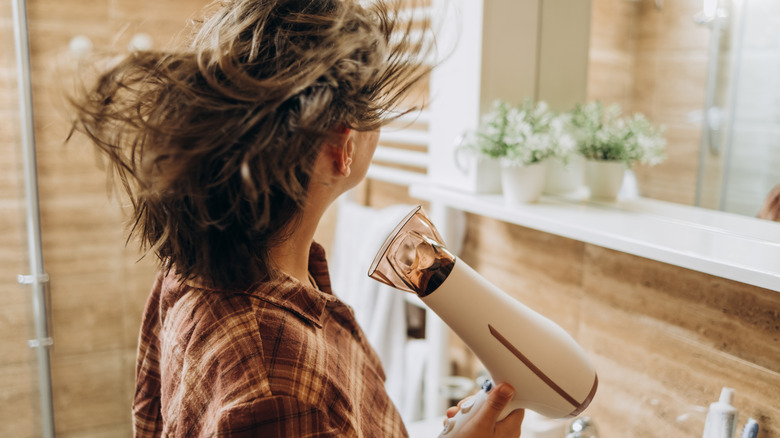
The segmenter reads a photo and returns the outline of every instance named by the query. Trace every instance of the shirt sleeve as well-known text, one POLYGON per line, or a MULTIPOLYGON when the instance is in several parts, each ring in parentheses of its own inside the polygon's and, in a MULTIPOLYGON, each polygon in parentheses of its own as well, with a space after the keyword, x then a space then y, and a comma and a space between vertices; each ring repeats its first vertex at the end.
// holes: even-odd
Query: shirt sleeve
POLYGON ((147 301, 144 313, 139 343, 136 367, 136 390, 133 402, 133 425, 135 438, 152 438, 161 436, 163 428, 161 412, 161 393, 159 335, 159 303, 163 276, 159 273, 157 278, 147 301))
POLYGON ((293 397, 280 395, 258 399, 232 407, 225 411, 220 416, 217 436, 234 438, 255 437, 335 437, 344 436, 344 432, 332 425, 327 413, 293 397))

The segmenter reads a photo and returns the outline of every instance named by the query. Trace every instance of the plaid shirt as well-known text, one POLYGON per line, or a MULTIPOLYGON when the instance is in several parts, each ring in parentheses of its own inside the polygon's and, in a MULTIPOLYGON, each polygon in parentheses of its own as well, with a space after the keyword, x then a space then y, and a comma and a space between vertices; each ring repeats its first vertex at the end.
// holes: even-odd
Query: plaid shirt
POLYGON ((399 414, 385 391, 383 368, 356 322, 352 310, 332 295, 324 250, 314 243, 310 255, 309 270, 318 285, 319 290, 289 278, 269 282, 245 291, 221 291, 192 284, 183 284, 172 274, 158 277, 147 303, 141 331, 136 372, 136 390, 133 408, 135 437, 185 437, 204 436, 239 437, 394 437, 407 435, 399 414))

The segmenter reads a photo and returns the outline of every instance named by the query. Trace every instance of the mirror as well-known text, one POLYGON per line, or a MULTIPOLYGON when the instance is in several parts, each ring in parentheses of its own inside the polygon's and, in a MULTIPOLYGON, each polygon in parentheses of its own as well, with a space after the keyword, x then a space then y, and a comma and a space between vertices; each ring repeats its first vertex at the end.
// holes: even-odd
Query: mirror
POLYGON ((667 160, 658 166, 634 168, 641 196, 682 204, 693 205, 756 217, 780 178, 780 27, 780 2, 773 0, 592 0, 592 7, 587 90, 588 99, 619 104, 626 113, 641 112, 654 122, 666 126, 667 160))

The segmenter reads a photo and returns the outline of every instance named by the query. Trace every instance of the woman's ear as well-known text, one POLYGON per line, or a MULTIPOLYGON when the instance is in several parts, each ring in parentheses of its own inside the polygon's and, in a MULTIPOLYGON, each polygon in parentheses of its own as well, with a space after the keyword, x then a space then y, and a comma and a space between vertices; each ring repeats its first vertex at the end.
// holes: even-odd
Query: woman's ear
POLYGON ((352 132, 350 129, 346 129, 339 134, 339 140, 337 145, 335 145, 334 156, 334 162, 337 172, 347 178, 351 172, 352 157, 354 152, 354 143, 351 136, 352 132))

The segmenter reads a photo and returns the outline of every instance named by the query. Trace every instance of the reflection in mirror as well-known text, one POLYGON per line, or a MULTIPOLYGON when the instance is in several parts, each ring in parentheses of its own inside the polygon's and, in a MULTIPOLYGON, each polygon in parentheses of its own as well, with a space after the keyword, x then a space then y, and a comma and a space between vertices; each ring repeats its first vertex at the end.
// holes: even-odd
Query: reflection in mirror
POLYGON ((665 126, 668 143, 666 161, 657 167, 635 167, 640 194, 649 198, 755 216, 770 199, 770 192, 780 181, 780 31, 776 21, 780 14, 780 3, 775 0, 683 0, 660 2, 649 0, 592 0, 591 42, 588 81, 588 99, 618 104, 627 112, 641 112, 654 122, 665 126))

